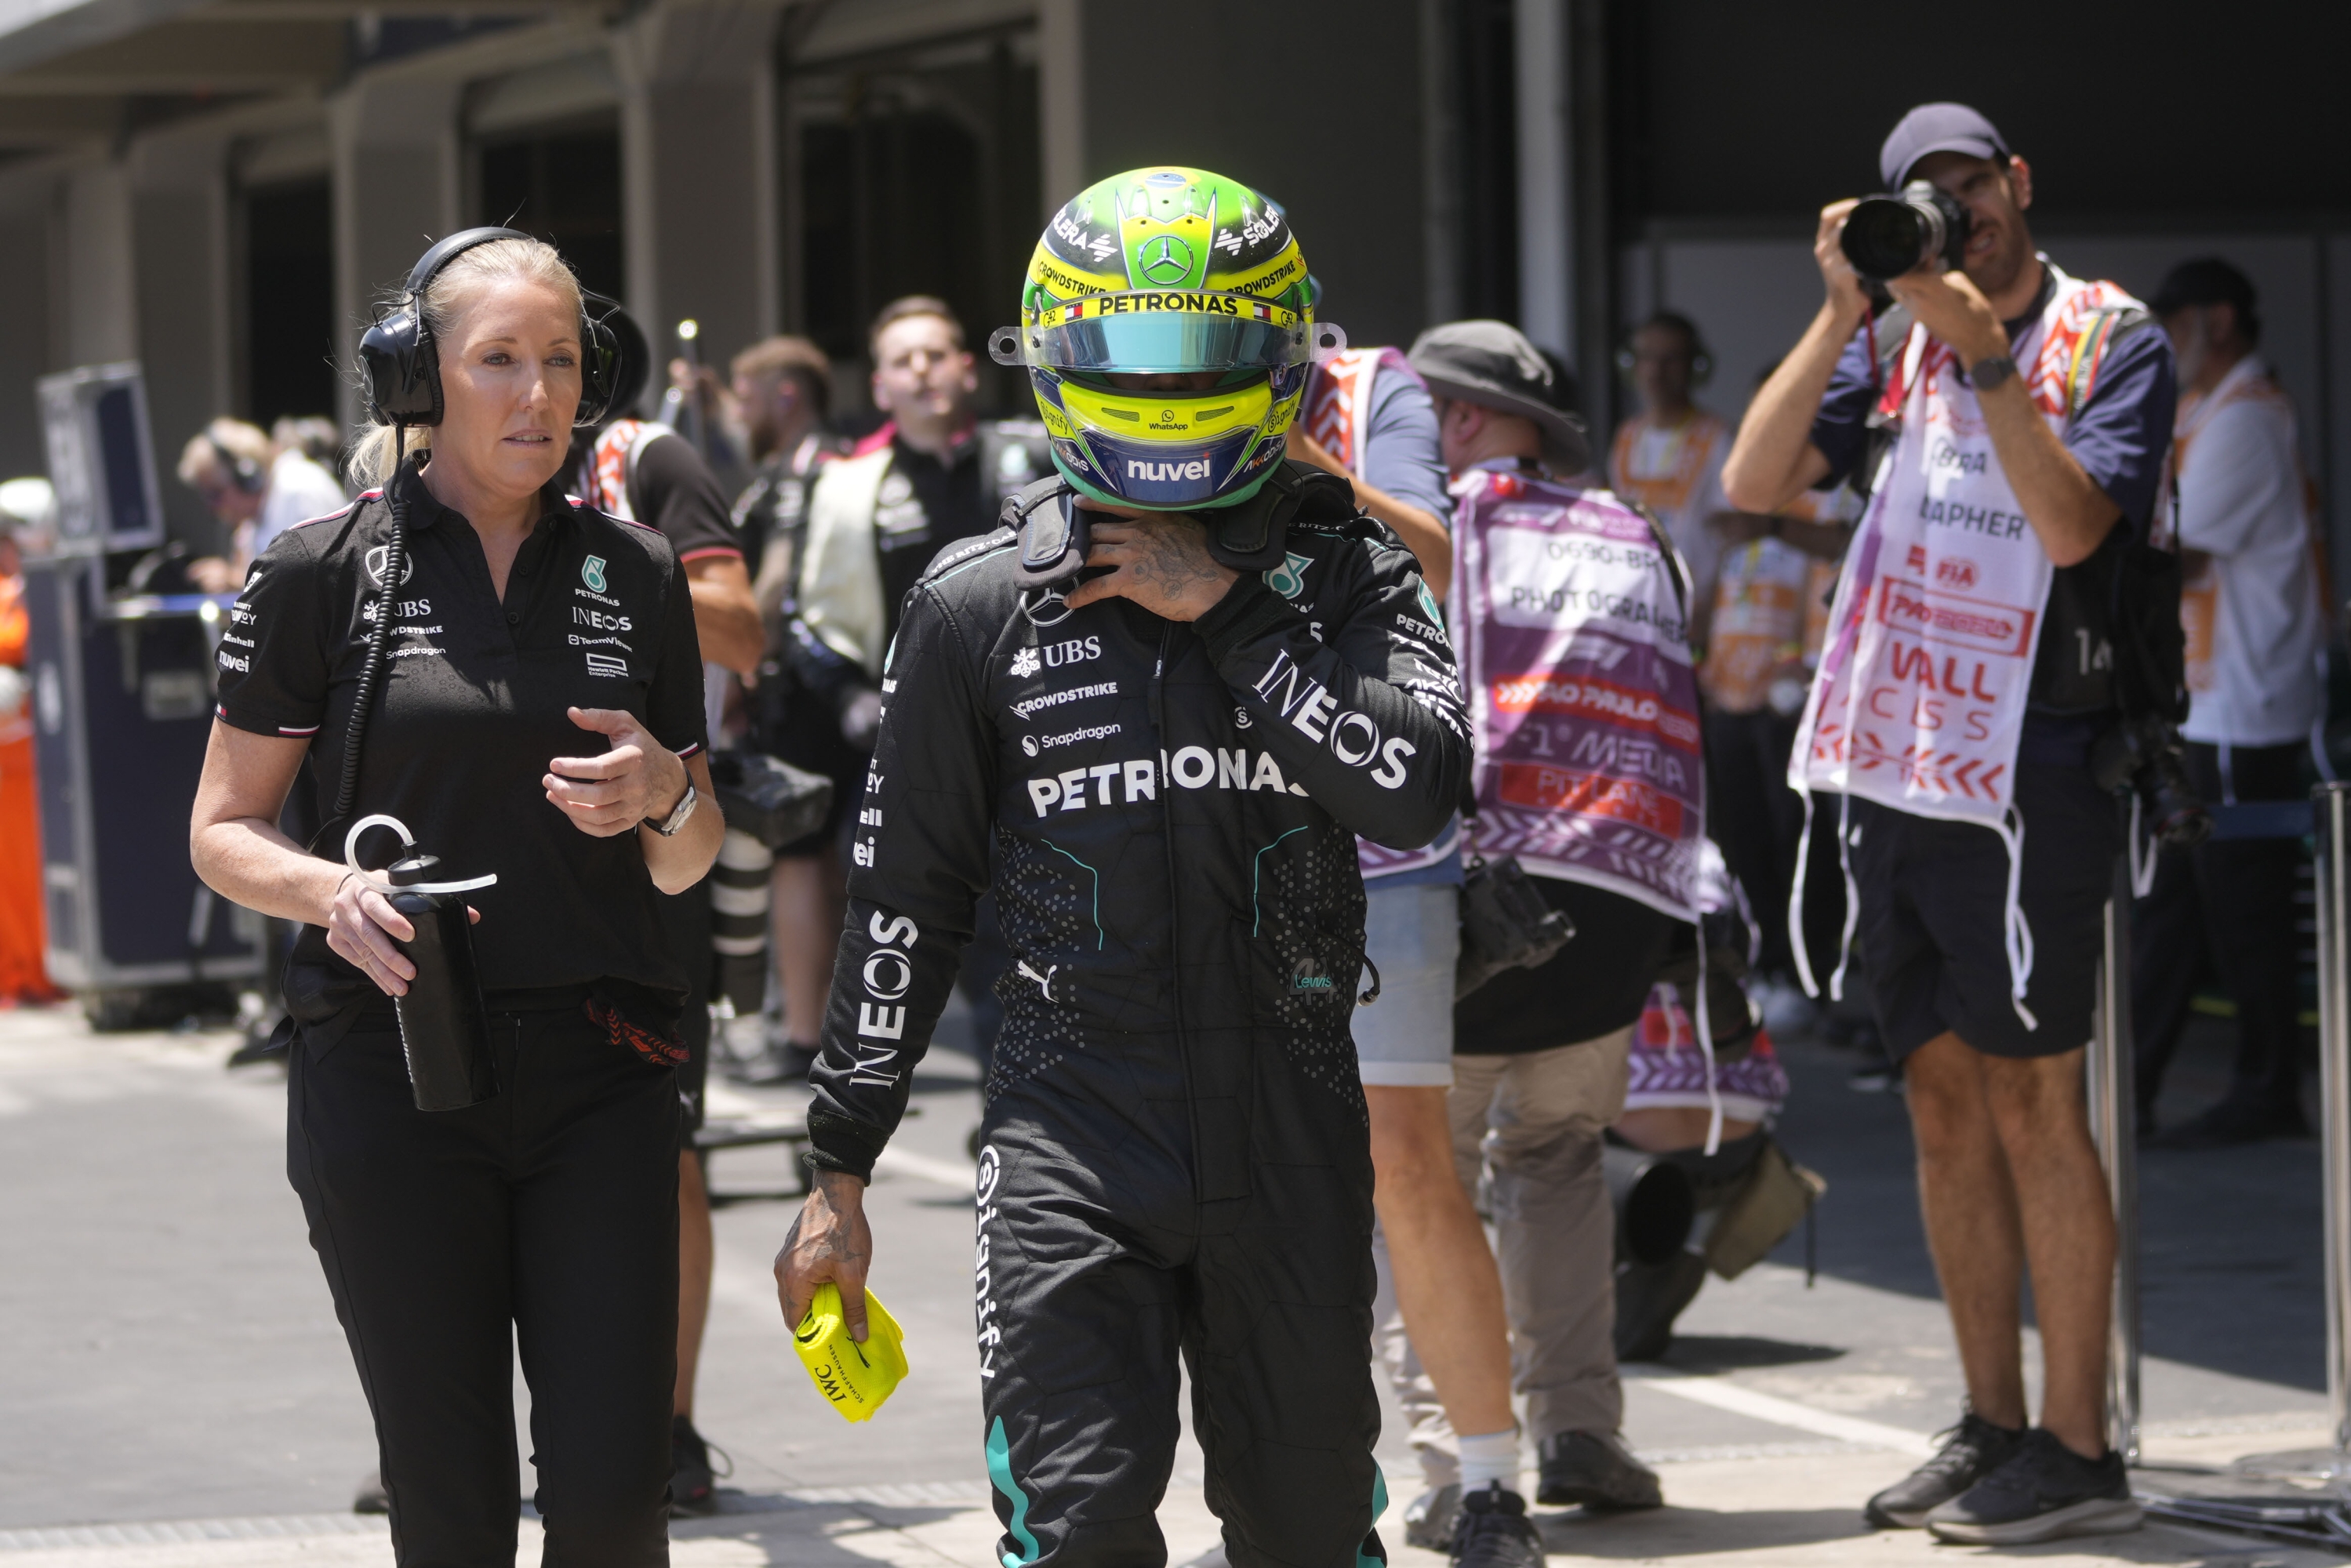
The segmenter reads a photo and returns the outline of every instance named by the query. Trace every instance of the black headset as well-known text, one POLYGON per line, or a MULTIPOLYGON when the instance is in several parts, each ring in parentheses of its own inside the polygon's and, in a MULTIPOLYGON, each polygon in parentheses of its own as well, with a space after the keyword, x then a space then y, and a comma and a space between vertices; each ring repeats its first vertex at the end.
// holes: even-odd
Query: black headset
MULTIPOLYGON (((380 425, 438 425, 444 413, 436 345, 422 312, 422 298, 440 270, 465 250, 496 241, 534 237, 507 227, 470 228, 442 239, 426 251, 410 273, 401 298, 366 329, 359 348, 370 417, 380 425)), ((587 312, 584 291, 580 331, 582 388, 574 424, 584 427, 600 423, 614 404, 620 350, 613 332, 602 319, 587 312)))
POLYGON ((1691 348, 1692 366, 1691 384, 1694 388, 1707 384, 1715 368, 1714 357, 1693 322, 1677 312, 1657 311, 1626 333, 1615 352, 1614 362, 1620 372, 1629 376, 1635 368, 1635 360, 1631 342, 1632 338, 1648 326, 1661 324, 1685 330, 1691 348))
POLYGON ((268 476, 261 465, 250 457, 237 455, 207 429, 205 438, 214 455, 217 465, 226 473, 235 488, 246 494, 258 494, 267 487, 268 476))

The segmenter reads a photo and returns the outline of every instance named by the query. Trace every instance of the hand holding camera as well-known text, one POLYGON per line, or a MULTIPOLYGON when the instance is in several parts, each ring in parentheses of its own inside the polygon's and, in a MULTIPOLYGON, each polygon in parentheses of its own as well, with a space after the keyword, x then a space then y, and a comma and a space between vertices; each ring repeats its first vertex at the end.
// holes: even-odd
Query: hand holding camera
POLYGON ((1834 307, 1857 320, 1872 300, 1905 305, 1935 338, 1952 348, 1966 367, 2007 354, 2006 329, 1988 298, 1961 268, 1973 222, 1964 205, 1927 181, 1911 181, 1898 193, 1844 200, 1823 208, 1814 251, 1834 307))

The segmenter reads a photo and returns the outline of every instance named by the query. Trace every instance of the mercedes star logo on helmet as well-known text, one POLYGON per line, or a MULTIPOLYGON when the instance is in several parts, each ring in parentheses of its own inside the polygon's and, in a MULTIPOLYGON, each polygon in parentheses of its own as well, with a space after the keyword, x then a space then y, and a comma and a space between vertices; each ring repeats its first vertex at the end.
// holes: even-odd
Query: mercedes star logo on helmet
POLYGON ((1148 281, 1164 286, 1178 283, 1190 277, 1194 260, 1188 246, 1174 235, 1161 235, 1145 243, 1139 255, 1143 274, 1148 281))

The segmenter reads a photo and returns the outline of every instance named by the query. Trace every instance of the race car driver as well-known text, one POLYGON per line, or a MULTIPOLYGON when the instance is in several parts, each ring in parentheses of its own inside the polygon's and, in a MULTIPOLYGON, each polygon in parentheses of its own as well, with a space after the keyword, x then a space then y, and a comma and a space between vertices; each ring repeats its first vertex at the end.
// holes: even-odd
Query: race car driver
POLYGON ((1344 1568, 1385 1558, 1372 1525, 1385 1498, 1372 1452, 1379 1415, 1369 1368, 1373 1166, 1348 1022, 1366 977, 1355 832, 1399 848, 1428 842, 1452 812, 1467 768, 1467 730, 1451 654, 1412 558, 1384 526, 1358 513, 1346 481, 1281 456, 1312 357, 1344 340, 1311 319, 1303 261, 1281 209, 1254 190, 1197 170, 1154 167, 1095 184, 1058 213, 1031 258, 1019 327, 997 333, 993 353, 1028 367, 1060 471, 1007 505, 1015 528, 947 549, 911 593, 883 683, 886 705, 852 859, 850 901, 809 1115, 815 1187, 776 1263, 787 1321, 797 1324, 819 1282, 836 1281, 857 1334, 872 1246, 862 1193, 947 996, 996 844, 999 922, 1014 962, 998 988, 1008 1010, 983 1112, 976 1282, 986 1457, 1009 1568, 1165 1562, 1155 1515, 1176 1454, 1179 1351, 1190 1372, 1211 1506, 1234 1567, 1344 1568), (1089 553, 1063 535, 1090 525, 1089 553))

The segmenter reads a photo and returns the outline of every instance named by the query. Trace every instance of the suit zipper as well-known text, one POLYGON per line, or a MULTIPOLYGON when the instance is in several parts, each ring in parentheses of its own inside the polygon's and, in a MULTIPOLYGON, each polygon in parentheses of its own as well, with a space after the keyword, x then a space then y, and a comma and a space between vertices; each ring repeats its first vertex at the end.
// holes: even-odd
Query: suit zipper
MULTIPOLYGON (((1183 949, 1172 809, 1172 791, 1167 772, 1163 765, 1157 791, 1163 821, 1163 851, 1170 901, 1169 911, 1171 946, 1170 994, 1176 1038, 1184 1076, 1195 1207, 1205 1203, 1202 1152, 1197 1104, 1185 1020, 1181 979, 1183 949)), ((1163 685, 1176 629, 1173 622, 1164 623, 1151 686, 1151 712, 1163 758, 1168 754, 1163 685)))

